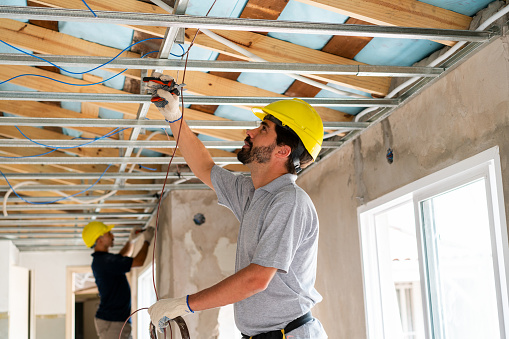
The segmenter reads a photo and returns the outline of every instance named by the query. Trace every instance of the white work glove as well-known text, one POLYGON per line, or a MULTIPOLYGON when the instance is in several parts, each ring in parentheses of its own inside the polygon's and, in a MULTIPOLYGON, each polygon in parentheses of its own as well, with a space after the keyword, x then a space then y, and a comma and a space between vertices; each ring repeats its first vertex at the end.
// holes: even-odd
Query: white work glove
POLYGON ((170 320, 180 316, 182 316, 195 312, 190 309, 188 302, 188 296, 180 298, 172 298, 159 300, 148 309, 152 324, 161 332, 168 326, 170 320))
POLYGON ((135 227, 131 229, 129 236, 129 241, 130 243, 134 243, 138 238, 142 229, 141 227, 135 227))
POLYGON ((147 227, 144 231, 143 233, 144 241, 146 241, 150 243, 154 235, 154 231, 155 231, 154 227, 147 227))
MULTIPOLYGON (((175 95, 169 92, 170 87, 165 85, 160 84, 150 80, 147 84, 148 91, 147 89, 148 94, 152 95, 152 98, 159 97, 164 100, 158 101, 152 101, 164 117, 167 122, 175 122, 181 119, 182 115, 179 106, 178 96, 175 95)), ((162 81, 170 81, 175 80, 170 76, 155 72, 152 75, 152 77, 158 78, 162 81)))

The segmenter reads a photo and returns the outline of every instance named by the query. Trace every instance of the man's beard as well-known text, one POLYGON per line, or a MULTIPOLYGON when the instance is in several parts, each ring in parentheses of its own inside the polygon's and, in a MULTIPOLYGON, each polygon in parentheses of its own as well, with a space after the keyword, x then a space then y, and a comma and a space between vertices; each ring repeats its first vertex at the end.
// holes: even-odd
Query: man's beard
POLYGON ((252 143, 249 136, 244 140, 249 144, 249 148, 242 148, 238 154, 237 153, 237 158, 241 163, 245 165, 253 162, 262 163, 266 163, 270 161, 272 151, 276 148, 276 142, 269 146, 265 146, 253 147, 252 143))

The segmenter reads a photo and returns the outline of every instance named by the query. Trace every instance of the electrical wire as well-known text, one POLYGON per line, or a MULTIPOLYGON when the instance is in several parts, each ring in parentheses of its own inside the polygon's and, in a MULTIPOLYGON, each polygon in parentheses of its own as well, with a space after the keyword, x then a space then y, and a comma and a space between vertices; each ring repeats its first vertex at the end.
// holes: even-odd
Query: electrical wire
POLYGON ((85 1, 86 0, 82 0, 82 1, 86 6, 92 13, 95 17, 97 17, 96 13, 93 11, 85 1))
MULTIPOLYGON (((159 218, 160 208, 166 185, 169 173, 170 167, 176 153, 177 148, 179 143, 182 124, 184 117, 184 96, 182 90, 181 94, 182 112, 182 116, 180 120, 179 132, 178 132, 176 140, 176 144, 169 162, 167 168, 167 172, 163 184, 159 198, 158 203, 156 215, 156 222, 154 236, 154 243, 152 257, 152 278, 154 290, 156 296, 156 300, 159 300, 159 297, 155 281, 155 255, 157 240, 157 236, 159 225, 159 218)), ((193 45, 199 30, 197 30, 195 35, 189 47, 186 52, 181 55, 181 58, 186 57, 183 73, 182 83, 184 83, 185 76, 186 72, 188 59, 190 50, 193 45)), ((217 1, 218 0, 214 0, 206 15, 207 16, 210 12, 217 1)), ((171 338, 173 338, 173 334, 171 328, 171 322, 169 323, 170 329, 171 338)), ((121 338, 123 326, 119 334, 119 339, 121 338)), ((124 326, 131 317, 132 313, 127 320, 124 322, 124 326)), ((164 329, 164 337, 166 337, 166 329, 164 329)), ((176 81, 179 79, 177 74, 177 79, 174 80, 176 81)), ((169 136, 166 132, 166 134, 169 140, 169 136)), ((133 314, 138 311, 140 310, 136 310, 133 314)))
POLYGON ((140 168, 146 169, 151 171, 155 171, 158 169, 152 168, 151 168, 144 166, 140 164, 137 166, 140 168))
MULTIPOLYGON (((48 63, 53 66, 61 70, 70 74, 74 74, 79 75, 88 73, 98 69, 110 63, 121 55, 125 51, 131 47, 135 45, 148 40, 161 39, 163 38, 149 38, 140 41, 129 46, 123 50, 109 61, 103 64, 89 70, 81 72, 75 72, 67 70, 41 57, 34 55, 16 47, 2 40, 0 42, 25 54, 41 60, 48 63)), ((0 85, 11 81, 17 78, 27 76, 31 76, 43 78, 51 80, 60 83, 68 85, 77 86, 83 87, 96 85, 104 83, 120 75, 129 69, 127 68, 122 71, 114 75, 107 79, 103 80, 99 82, 86 84, 75 84, 59 80, 49 77, 36 74, 22 74, 11 78, 4 81, 0 82, 0 85)), ((178 57, 185 55, 185 51, 182 45, 179 44, 182 50, 183 54, 179 56, 175 54, 169 53, 172 55, 178 57)), ((148 55, 159 51, 152 51, 140 56, 143 58, 148 55)))
MULTIPOLYGON (((71 71, 61 67, 54 63, 42 57, 27 52, 8 43, 0 39, 0 42, 24 54, 31 56, 47 63, 59 69, 60 70, 70 74, 77 74, 75 75, 85 74, 93 71, 103 67, 114 61, 116 59, 123 53, 132 47, 148 40, 162 40, 162 38, 147 38, 132 44, 125 48, 114 57, 108 61, 98 66, 86 71, 81 72, 77 72, 71 71)), ((147 53, 140 58, 142 58, 147 55, 156 51, 151 52, 147 53)), ((178 55, 171 54, 173 55, 178 57, 178 55)))
MULTIPOLYGON (((120 129, 122 130, 116 131, 118 127, 104 135, 100 137, 96 138, 95 138, 91 141, 80 145, 74 146, 61 146, 57 147, 44 144, 31 139, 31 138, 27 136, 16 126, 14 126, 22 135, 24 137, 28 140, 35 144, 48 148, 55 149, 53 150, 79 148, 93 143, 104 138, 112 136, 130 128, 131 127, 120 129)), ((32 157, 36 157, 34 156, 29 156, 32 157)))
MULTIPOLYGON (((182 124, 184 119, 185 108, 184 101, 184 95, 182 90, 181 94, 181 98, 182 116, 180 120, 179 129, 176 140, 176 144, 168 165, 166 174, 161 191, 158 203, 156 215, 156 222, 154 236, 154 242, 152 260, 152 278, 154 290, 156 297, 156 299, 158 302, 159 298, 155 281, 155 255, 157 240, 157 236, 159 225, 159 218, 161 203, 169 173, 170 167, 176 153, 178 146, 180 138, 182 124)), ((188 49, 182 56, 182 58, 186 57, 183 73, 182 82, 184 84, 190 50, 193 45, 199 31, 199 28, 195 34, 188 49)), ((214 0, 214 1, 205 16, 209 16, 208 15, 218 0, 214 0)), ((169 321, 171 338, 173 338, 171 327, 171 323, 169 321)), ((166 338, 166 329, 164 329, 164 335, 166 338)), ((120 331, 119 338, 120 339, 121 332, 120 331)), ((177 77, 178 79, 178 72, 177 77)))
POLYGON ((121 130, 114 133, 113 134, 114 131, 118 129, 119 128, 116 128, 105 135, 95 139, 89 142, 77 146, 59 147, 55 147, 43 144, 35 141, 26 136, 17 126, 14 126, 22 135, 24 137, 35 144, 41 145, 41 146, 49 148, 52 148, 52 150, 44 153, 35 155, 27 156, 0 156, 0 158, 11 159, 15 159, 32 158, 46 155, 55 152, 56 150, 63 149, 67 149, 78 148, 92 143, 96 141, 116 134, 128 129, 129 128, 125 128, 121 130))
POLYGON ((67 85, 83 87, 96 85, 104 83, 120 75, 126 71, 128 69, 126 69, 105 80, 99 82, 86 84, 74 84, 59 80, 49 77, 36 74, 23 74, 16 76, 4 81, 0 82, 0 85, 11 81, 17 78, 23 77, 26 76, 31 76, 43 78, 67 85))
MULTIPOLYGON (((44 202, 32 202, 25 199, 16 192, 11 184, 3 172, 0 169, 0 175, 2 175, 14 194, 23 201, 27 203, 38 205, 49 204, 57 202, 63 200, 67 199, 68 197, 66 197, 61 198, 53 200, 54 201, 44 202)), ((79 195, 88 191, 89 190, 99 182, 104 175, 112 165, 110 163, 101 175, 91 186, 84 190, 80 192, 73 194, 69 196, 70 197, 73 197, 79 195)))
MULTIPOLYGON (((81 204, 88 203, 93 203, 107 198, 115 194, 118 190, 112 191, 104 195, 100 196, 93 200, 83 201, 73 197, 76 195, 67 195, 66 193, 56 190, 52 191, 65 197, 56 201, 48 202, 44 202, 44 204, 48 204, 53 203, 57 201, 68 199, 77 202, 81 204)), ((98 138, 92 139, 92 141, 78 146, 64 147, 55 147, 52 151, 38 155, 22 157, 2 157, 5 158, 26 158, 35 157, 51 153, 61 148, 75 148, 83 146, 104 138, 110 136, 117 134, 129 128, 123 129, 114 133, 113 132, 119 128, 114 129, 105 135, 98 138)), ((19 198, 19 196, 15 190, 19 187, 30 184, 39 184, 36 182, 24 182, 18 184, 14 186, 9 185, 10 187, 9 191, 4 195, 3 206, 3 212, 4 216, 8 216, 7 209, 7 199, 13 191, 19 198)), ((41 143, 36 142, 28 137, 16 126, 15 126, 25 138, 36 144, 46 147, 51 148, 54 146, 45 145, 41 143)), ((143 166, 139 164, 139 168, 143 168, 148 170, 155 171, 156 169, 151 168, 143 166)), ((158 132, 154 132, 145 140, 149 140, 153 135, 158 134, 158 132)), ((141 147, 135 157, 139 157, 142 151, 141 147)), ((135 166, 134 163, 128 173, 132 172, 135 166)), ((87 191, 93 187, 96 183, 93 184, 93 185, 84 191, 82 193, 87 191)), ((6 175, 2 174, 7 181, 6 175)), ((103 173, 101 177, 105 174, 103 173)), ((163 131, 167 131, 163 129, 163 131)))

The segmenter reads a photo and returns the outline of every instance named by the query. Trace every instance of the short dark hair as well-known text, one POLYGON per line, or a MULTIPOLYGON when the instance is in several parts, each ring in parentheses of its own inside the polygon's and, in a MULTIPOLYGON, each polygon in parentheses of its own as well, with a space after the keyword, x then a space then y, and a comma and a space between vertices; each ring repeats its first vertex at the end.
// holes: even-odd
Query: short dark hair
MULTIPOLYGON (((282 122, 271 114, 267 114, 264 118, 264 120, 268 120, 275 123, 276 139, 276 144, 279 146, 286 145, 290 147, 292 151, 292 155, 288 157, 286 165, 288 172, 292 174, 296 174, 296 170, 293 161, 293 152, 297 150, 298 146, 303 143, 302 142, 296 133, 290 128, 286 126, 283 126, 282 122)), ((309 152, 302 146, 303 152, 301 153, 299 158, 300 162, 300 167, 303 168, 307 167, 309 164, 313 162, 313 159, 309 152)))

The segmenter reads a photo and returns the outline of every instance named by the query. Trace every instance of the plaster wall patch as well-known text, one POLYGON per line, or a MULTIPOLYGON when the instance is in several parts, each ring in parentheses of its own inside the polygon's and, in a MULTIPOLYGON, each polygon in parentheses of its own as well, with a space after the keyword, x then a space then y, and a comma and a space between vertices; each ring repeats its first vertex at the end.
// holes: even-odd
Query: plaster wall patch
POLYGON ((228 238, 224 237, 220 237, 218 241, 214 250, 214 254, 216 257, 220 268, 222 273, 229 276, 234 273, 235 269, 236 245, 235 243, 231 243, 228 238))
POLYGON ((190 230, 185 234, 184 239, 184 245, 187 253, 188 253, 191 260, 190 273, 191 277, 194 277, 197 270, 197 266, 199 262, 200 262, 202 258, 202 254, 199 251, 192 239, 192 231, 190 230))

